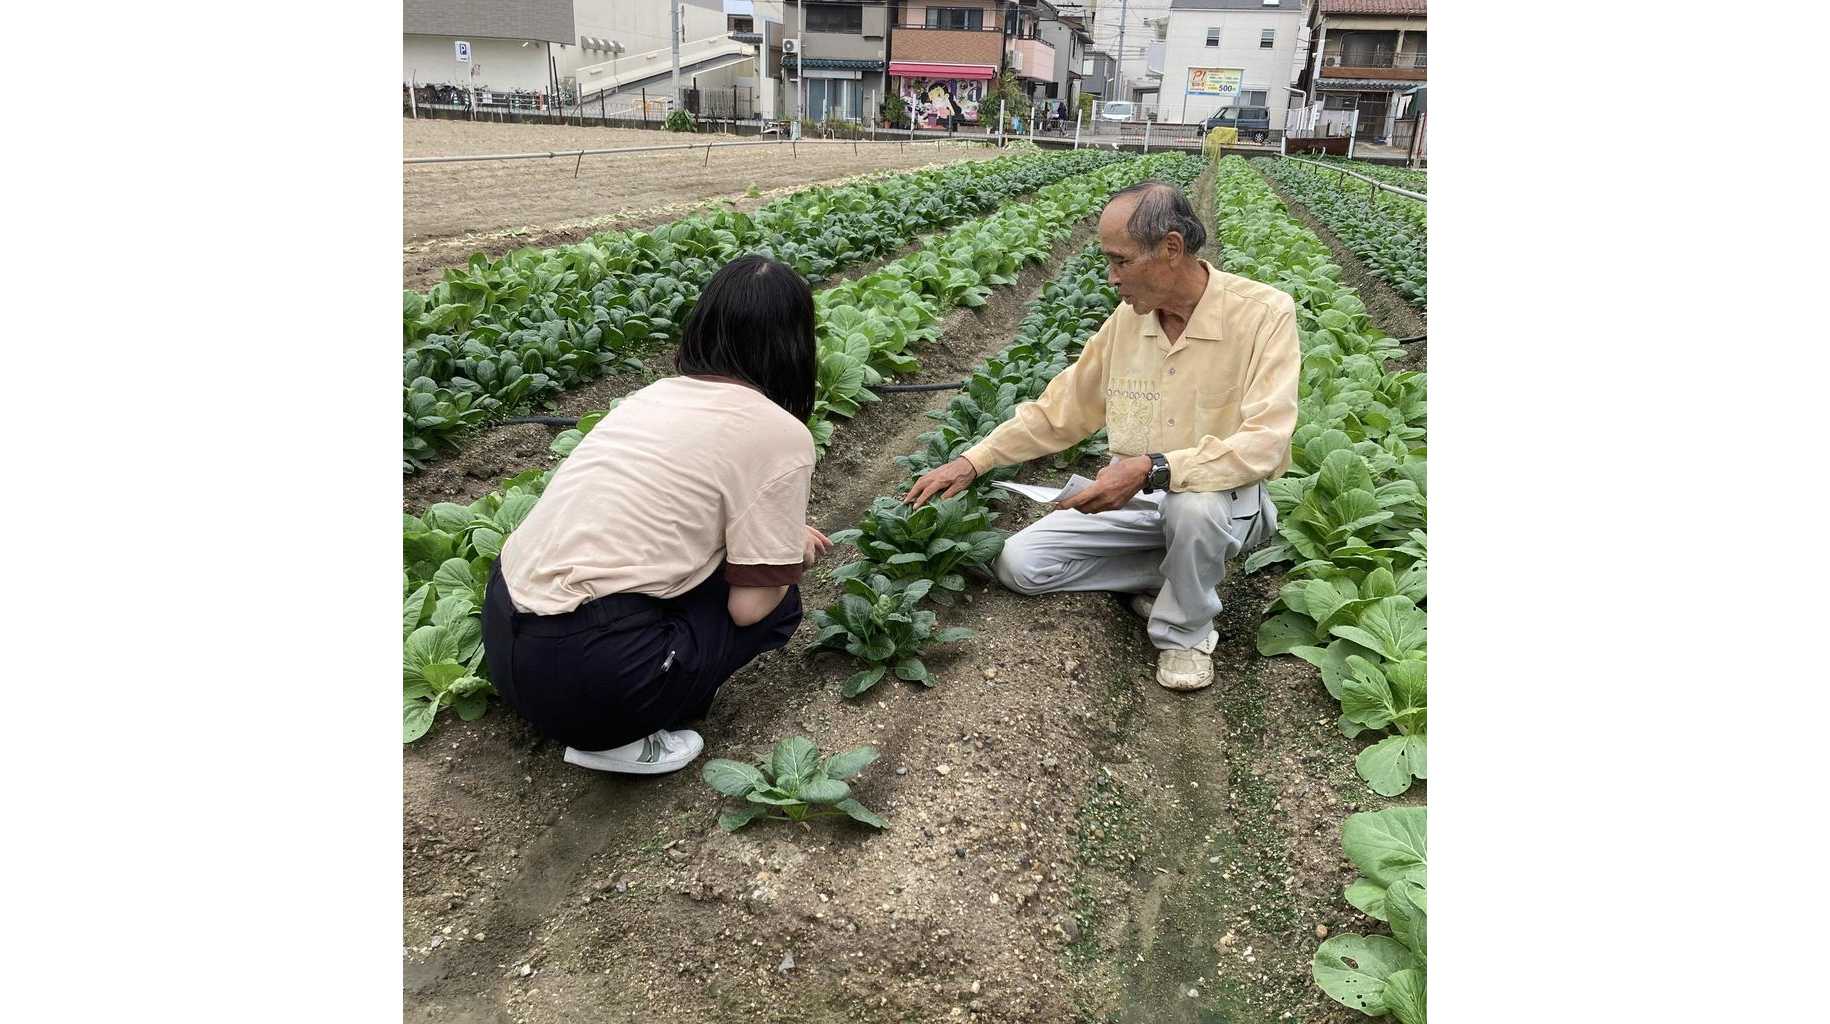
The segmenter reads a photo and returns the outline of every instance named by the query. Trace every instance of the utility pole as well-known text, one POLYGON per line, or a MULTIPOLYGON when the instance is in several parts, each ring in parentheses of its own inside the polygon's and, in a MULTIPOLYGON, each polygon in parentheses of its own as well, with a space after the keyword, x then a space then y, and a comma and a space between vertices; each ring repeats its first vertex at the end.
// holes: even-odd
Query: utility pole
POLYGON ((799 28, 796 39, 797 104, 795 114, 794 135, 799 138, 800 124, 805 118, 805 77, 804 64, 805 60, 804 45, 805 17, 806 0, 797 0, 797 9, 799 13, 799 28))
POLYGON ((680 12, 680 0, 670 0, 672 28, 671 38, 672 78, 671 82, 673 103, 680 103, 680 37, 681 33, 680 12))
POLYGON ((1122 72, 1124 53, 1126 22, 1128 6, 1128 0, 1121 0, 1120 26, 1117 51, 1115 55, 1115 75, 1116 81, 1113 91, 1118 94, 1117 98, 1122 101, 1128 99, 1122 72))

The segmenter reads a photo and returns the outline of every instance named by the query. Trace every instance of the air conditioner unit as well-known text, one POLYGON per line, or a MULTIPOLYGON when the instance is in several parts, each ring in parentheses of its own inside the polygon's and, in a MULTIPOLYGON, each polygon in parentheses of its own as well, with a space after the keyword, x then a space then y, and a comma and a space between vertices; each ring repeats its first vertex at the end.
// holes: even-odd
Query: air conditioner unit
POLYGON ((785 55, 793 55, 798 53, 798 40, 785 38, 782 41, 782 53, 785 55))

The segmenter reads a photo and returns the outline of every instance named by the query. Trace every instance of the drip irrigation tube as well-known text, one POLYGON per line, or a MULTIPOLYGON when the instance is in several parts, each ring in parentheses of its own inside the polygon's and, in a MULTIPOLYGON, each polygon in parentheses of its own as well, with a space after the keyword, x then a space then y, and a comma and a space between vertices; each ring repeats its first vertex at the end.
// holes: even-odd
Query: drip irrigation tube
POLYGON ((567 428, 575 427, 580 420, 573 418, 546 416, 525 416, 496 421, 492 426, 524 424, 534 424, 567 428))
POLYGON ((963 389, 968 381, 962 380, 957 382, 943 383, 911 384, 881 384, 871 388, 874 392, 885 393, 931 392, 963 389))

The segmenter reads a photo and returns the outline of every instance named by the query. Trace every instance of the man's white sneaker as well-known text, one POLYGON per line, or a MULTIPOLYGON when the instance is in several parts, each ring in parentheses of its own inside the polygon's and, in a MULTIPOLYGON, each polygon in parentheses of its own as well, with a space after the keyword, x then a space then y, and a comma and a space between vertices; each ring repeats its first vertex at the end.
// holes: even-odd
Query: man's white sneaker
POLYGON ((1142 594, 1133 594, 1129 601, 1129 606, 1132 612, 1142 619, 1149 620, 1152 614, 1154 605, 1154 599, 1148 595, 1142 594))
POLYGON ((1217 630, 1210 632, 1200 645, 1192 649, 1165 649, 1160 651, 1157 673, 1157 680, 1161 686, 1171 690, 1188 691, 1204 688, 1213 682, 1213 664, 1211 656, 1217 645, 1218 635, 1217 630))
POLYGON ((669 731, 663 728, 639 740, 611 749, 599 751, 583 751, 568 747, 563 758, 568 763, 600 771, 637 774, 661 774, 676 771, 687 766, 704 750, 704 740, 695 730, 686 729, 669 731))

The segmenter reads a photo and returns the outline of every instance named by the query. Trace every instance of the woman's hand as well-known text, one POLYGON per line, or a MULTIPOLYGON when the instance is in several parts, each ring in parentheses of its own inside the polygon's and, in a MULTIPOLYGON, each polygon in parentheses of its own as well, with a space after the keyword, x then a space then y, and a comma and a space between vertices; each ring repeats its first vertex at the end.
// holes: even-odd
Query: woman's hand
POLYGON ((811 567, 817 560, 831 549, 833 543, 823 532, 808 524, 805 528, 806 534, 804 541, 804 565, 811 567))

